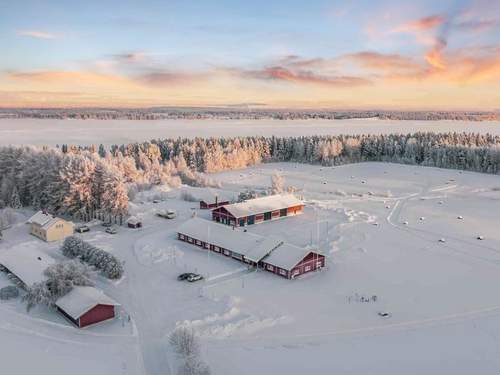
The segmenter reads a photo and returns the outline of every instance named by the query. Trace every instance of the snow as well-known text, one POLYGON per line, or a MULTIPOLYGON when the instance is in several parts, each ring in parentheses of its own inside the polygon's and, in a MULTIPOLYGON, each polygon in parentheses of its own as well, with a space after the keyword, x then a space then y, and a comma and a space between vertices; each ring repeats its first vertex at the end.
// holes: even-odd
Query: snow
POLYGON ((215 203, 216 198, 218 202, 232 201, 236 201, 238 194, 234 192, 228 191, 221 189, 212 188, 208 187, 195 187, 185 186, 182 190, 193 196, 197 201, 203 201, 208 204, 215 203))
MULTIPOLYGON (((309 372, 329 374, 468 374, 496 375, 499 371, 500 304, 495 295, 495 286, 500 284, 500 176, 433 168, 381 163, 363 163, 332 168, 290 163, 260 165, 243 170, 222 172, 209 176, 222 183, 224 191, 269 188, 271 176, 280 168, 287 187, 295 185, 306 206, 302 215, 248 227, 245 235, 276 236, 297 247, 317 249, 328 257, 326 269, 291 281, 260 270, 250 271, 233 260, 177 240, 177 230, 196 213, 199 219, 210 219, 210 210, 199 210, 199 203, 180 200, 180 190, 174 188, 161 203, 132 204, 135 215, 143 221, 143 229, 137 230, 122 228, 116 236, 107 235, 100 226, 77 236, 110 252, 124 263, 125 276, 118 284, 99 277, 96 286, 122 305, 124 319, 78 331, 56 313, 39 308, 27 314, 21 300, 0 302, 0 351, 2 355, 2 370, 7 373, 94 374, 175 374, 168 352, 168 335, 179 325, 192 326, 200 336, 203 357, 216 375, 285 373, 293 375, 309 372), (176 278, 182 272, 199 272, 206 280, 196 283, 177 282, 176 278), (155 210, 176 209, 178 216, 172 220, 156 218, 155 210), (378 312, 389 312, 390 318, 379 317, 378 312)), ((57 245, 32 240, 23 224, 5 230, 0 246, 0 255, 33 247, 57 259, 62 257, 57 245)), ((0 286, 10 285, 7 276, 0 273, 0 286)), ((226 230, 234 231, 229 227, 213 223, 226 230)))
POLYGON ((0 253, 0 264, 7 268, 12 273, 18 277, 28 287, 45 279, 44 272, 46 268, 55 263, 55 261, 52 257, 33 247, 24 247, 1 252, 0 253))
POLYGON ((269 256, 264 259, 265 262, 286 270, 291 270, 295 266, 308 255, 311 251, 290 244, 284 243, 273 251, 269 256))
POLYGON ((471 132, 500 134, 500 121, 486 121, 482 122, 466 121, 409 121, 356 119, 340 120, 237 120, 153 120, 149 121, 135 120, 81 120, 29 119, 0 119, 0 145, 29 144, 41 145, 72 144, 102 144, 107 145, 146 141, 153 139, 170 137, 171 138, 183 137, 190 138, 200 137, 239 136, 279 136, 377 134, 424 132, 471 132))
POLYGON ((56 305, 64 311, 74 319, 77 319, 90 310, 99 304, 103 305, 120 306, 118 303, 107 296, 101 291, 93 287, 85 286, 76 286, 67 294, 57 300, 56 305))
POLYGON ((243 202, 227 205, 223 208, 228 211, 236 218, 244 217, 251 215, 260 214, 285 208, 302 205, 304 203, 291 194, 277 194, 248 200, 243 202))
POLYGON ((265 237, 247 232, 237 228, 232 228, 225 225, 198 218, 192 218, 180 226, 177 230, 180 233, 199 240, 205 242, 215 245, 221 248, 227 249, 237 253, 255 262, 258 262, 282 243, 283 239, 273 236, 265 237))

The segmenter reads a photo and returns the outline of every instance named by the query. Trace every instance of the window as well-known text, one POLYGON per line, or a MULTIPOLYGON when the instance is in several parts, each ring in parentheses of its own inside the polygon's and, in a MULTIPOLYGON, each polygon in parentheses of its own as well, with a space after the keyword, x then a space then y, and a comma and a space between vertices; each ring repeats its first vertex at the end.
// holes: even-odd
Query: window
POLYGON ((182 240, 186 239, 185 238, 185 236, 181 234, 180 233, 179 238, 182 240))
POLYGON ((317 261, 316 264, 316 268, 321 268, 322 266, 322 262, 321 261, 317 261))
POLYGON ((267 270, 272 271, 274 271, 274 267, 271 265, 267 265, 267 270))
POLYGON ((189 237, 188 238, 188 242, 193 243, 193 239, 189 237))
POLYGON ((287 209, 285 208, 286 209, 281 209, 280 212, 280 217, 288 216, 287 215, 287 209))
POLYGON ((232 253, 228 250, 224 250, 223 253, 228 256, 232 253))
POLYGON ((311 266, 305 266, 305 272, 309 272, 311 270, 311 266))
POLYGON ((220 252, 220 248, 218 246, 214 246, 213 249, 215 252, 220 252))
POLYGON ((286 276, 287 273, 286 270, 282 269, 281 268, 279 272, 280 274, 281 275, 286 276))
POLYGON ((210 245, 207 243, 205 243, 205 248, 208 249, 209 249, 210 245))
POLYGON ((201 241, 197 240, 196 241, 196 245, 200 245, 199 246, 201 245, 201 241))

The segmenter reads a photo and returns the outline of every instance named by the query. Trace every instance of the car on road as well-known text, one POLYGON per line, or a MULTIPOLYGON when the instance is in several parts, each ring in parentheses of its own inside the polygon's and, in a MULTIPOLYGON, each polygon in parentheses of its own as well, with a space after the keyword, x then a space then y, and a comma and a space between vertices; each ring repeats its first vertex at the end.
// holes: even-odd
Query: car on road
POLYGON ((193 282, 198 281, 203 279, 203 276, 200 275, 195 273, 187 272, 189 273, 184 273, 180 274, 177 278, 178 281, 184 281, 193 282))
POLYGON ((85 225, 81 225, 83 226, 80 226, 76 228, 75 229, 76 232, 81 233, 89 232, 90 230, 91 229, 87 226, 85 225))
POLYGON ((118 231, 117 227, 113 226, 109 227, 107 227, 105 231, 105 232, 110 234, 114 234, 118 233, 118 231))
POLYGON ((113 225, 113 223, 111 222, 104 222, 103 221, 102 226, 107 228, 109 227, 112 227, 113 225))

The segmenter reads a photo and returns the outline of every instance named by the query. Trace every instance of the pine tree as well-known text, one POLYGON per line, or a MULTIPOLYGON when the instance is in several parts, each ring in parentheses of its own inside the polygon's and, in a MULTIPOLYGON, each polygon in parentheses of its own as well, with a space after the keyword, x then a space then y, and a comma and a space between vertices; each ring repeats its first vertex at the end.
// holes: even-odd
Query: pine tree
POLYGON ((22 208, 22 206, 18 190, 16 186, 15 185, 10 196, 9 205, 10 207, 16 209, 22 208))

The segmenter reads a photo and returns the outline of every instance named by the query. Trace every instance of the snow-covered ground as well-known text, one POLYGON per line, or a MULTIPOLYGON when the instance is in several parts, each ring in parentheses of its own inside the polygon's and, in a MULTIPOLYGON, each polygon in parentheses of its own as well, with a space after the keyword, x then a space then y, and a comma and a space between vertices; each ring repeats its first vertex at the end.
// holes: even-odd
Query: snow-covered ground
MULTIPOLYGON (((123 305, 124 315, 131 315, 132 323, 120 320, 80 331, 70 326, 64 319, 41 308, 26 314, 20 301, 0 302, 0 348, 2 367, 16 374, 35 367, 40 373, 65 374, 70 365, 82 373, 107 374, 173 374, 174 360, 168 349, 168 334, 178 325, 193 326, 202 338, 203 356, 216 375, 289 373, 294 375, 309 371, 328 374, 497 374, 500 370, 500 302, 495 294, 500 277, 500 176, 393 164, 373 163, 328 167, 281 163, 213 174, 227 191, 269 187, 272 174, 278 170, 306 201, 306 208, 303 215, 248 227, 249 231, 261 234, 279 234, 298 246, 312 245, 328 256, 326 270, 291 281, 263 271, 251 272, 237 262, 175 240, 175 228, 194 214, 208 219, 209 211, 200 211, 195 203, 178 200, 179 190, 166 191, 163 202, 154 203, 141 196, 131 205, 131 212, 143 220, 144 228, 136 230, 121 227, 118 235, 107 235, 99 225, 81 237, 109 251, 125 262, 125 278, 115 283, 99 279, 98 286, 123 305), (176 281, 177 274, 186 271, 196 271, 205 275, 205 281, 191 284, 176 281), (173 221, 155 217, 155 210, 175 209, 179 214, 173 221), (378 312, 388 312, 390 317, 379 317, 378 312)), ((61 257, 57 244, 46 244, 28 235, 26 226, 20 224, 5 232, 0 251, 11 247, 36 246, 56 257, 61 257)), ((8 285, 8 280, 0 275, 0 286, 8 285)))
POLYGON ((0 119, 0 145, 19 144, 51 145, 62 144, 75 144, 79 145, 94 144, 123 144, 161 138, 193 137, 245 136, 294 136, 317 135, 409 133, 419 131, 442 132, 470 132, 500 134, 500 121, 483 122, 463 121, 400 121, 365 119, 333 120, 162 120, 155 121, 133 120, 61 120, 21 119, 0 119))

